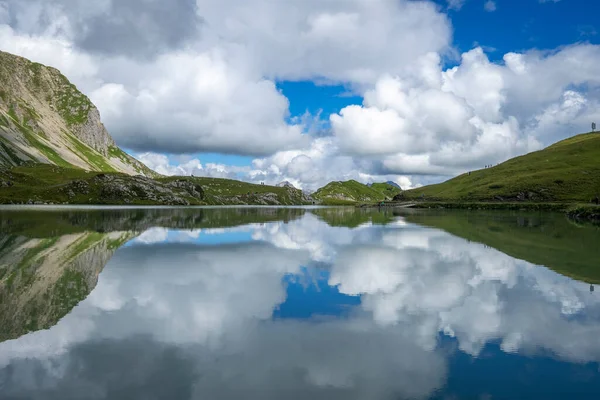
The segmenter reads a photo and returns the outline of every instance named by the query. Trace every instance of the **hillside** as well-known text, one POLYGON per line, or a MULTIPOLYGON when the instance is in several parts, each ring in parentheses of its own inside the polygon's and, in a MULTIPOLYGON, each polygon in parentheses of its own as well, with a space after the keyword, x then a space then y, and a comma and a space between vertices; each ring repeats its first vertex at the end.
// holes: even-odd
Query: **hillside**
POLYGON ((473 242, 485 244, 513 257, 538 265, 543 265, 561 274, 590 283, 600 283, 600 269, 598 262, 600 251, 597 240, 600 228, 587 224, 574 224, 562 215, 549 213, 542 214, 533 212, 503 213, 484 211, 471 212, 460 210, 449 213, 442 210, 416 211, 402 210, 401 215, 408 222, 440 229, 473 242))
POLYGON ((24 58, 0 51, 0 167, 8 167, 22 165, 27 162, 46 163, 68 168, 79 168, 92 171, 121 172, 132 175, 138 174, 153 177, 158 175, 143 164, 124 152, 118 147, 101 122, 99 112, 87 97, 83 94, 56 69, 32 62, 24 58))
POLYGON ((0 204, 118 204, 145 205, 161 204, 168 205, 289 205, 312 204, 312 199, 299 190, 292 187, 280 187, 254 184, 226 179, 190 177, 171 177, 149 178, 142 176, 132 176, 121 173, 107 173, 70 168, 64 168, 46 164, 17 166, 9 170, 0 170, 0 204))
POLYGON ((375 183, 370 186, 365 185, 354 180, 342 182, 338 181, 331 182, 311 195, 316 200, 323 202, 325 204, 349 204, 359 202, 378 202, 391 200, 396 195, 400 193, 401 189, 388 183, 375 183))
POLYGON ((494 167, 463 174, 440 184, 432 185, 403 192, 403 197, 408 200, 419 199, 434 201, 523 201, 546 202, 588 202, 600 194, 600 133, 589 133, 578 135, 559 142, 544 149, 511 159, 494 167))

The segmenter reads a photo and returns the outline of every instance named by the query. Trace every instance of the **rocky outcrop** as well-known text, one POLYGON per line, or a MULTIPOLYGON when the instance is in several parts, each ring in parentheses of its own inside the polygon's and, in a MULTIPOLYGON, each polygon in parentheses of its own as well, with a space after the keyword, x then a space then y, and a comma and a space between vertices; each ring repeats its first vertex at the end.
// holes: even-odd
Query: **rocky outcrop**
POLYGON ((137 204, 146 202, 150 204, 181 205, 199 204, 204 198, 204 192, 201 186, 192 182, 183 179, 166 182, 162 182, 141 176, 131 176, 111 174, 100 174, 88 180, 76 180, 63 187, 62 191, 68 195, 70 199, 74 199, 78 196, 92 194, 97 203, 120 204, 137 204))
POLYGON ((101 121, 98 109, 92 105, 88 112, 87 117, 84 123, 73 127, 74 134, 83 142, 93 148, 106 157, 109 156, 109 148, 116 146, 116 145, 112 137, 108 133, 101 121))
POLYGON ((72 167, 95 171, 113 171, 150 176, 159 176, 143 164, 120 150, 101 122, 99 111, 86 96, 82 93, 56 69, 32 62, 24 58, 0 51, 0 166, 14 166, 29 162, 47 163, 65 167, 72 167))
POLYGON ((398 193, 393 197, 392 201, 396 202, 403 201, 406 199, 404 193, 398 193))

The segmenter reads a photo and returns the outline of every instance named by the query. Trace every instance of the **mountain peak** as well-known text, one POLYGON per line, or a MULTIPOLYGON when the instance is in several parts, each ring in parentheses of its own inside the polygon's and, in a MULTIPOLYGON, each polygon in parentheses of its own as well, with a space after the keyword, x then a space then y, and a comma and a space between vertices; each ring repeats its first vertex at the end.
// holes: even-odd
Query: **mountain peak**
POLYGON ((29 162, 53 164, 64 167, 107 172, 119 172, 152 176, 158 175, 141 163, 121 150, 115 143, 100 120, 100 113, 90 99, 82 93, 58 70, 0 50, 0 166, 14 166, 29 162))

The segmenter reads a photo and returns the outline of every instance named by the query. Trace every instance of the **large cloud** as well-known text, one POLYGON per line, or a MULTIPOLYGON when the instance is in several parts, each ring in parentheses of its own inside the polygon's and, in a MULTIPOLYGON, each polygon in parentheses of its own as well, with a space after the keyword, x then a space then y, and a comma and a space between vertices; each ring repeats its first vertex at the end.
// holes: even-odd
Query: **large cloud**
POLYGON ((97 73, 86 76, 65 72, 84 88, 99 107, 107 126, 119 144, 134 150, 177 153, 212 152, 263 155, 306 145, 309 138, 302 135, 303 127, 287 124, 288 102, 278 91, 272 79, 311 79, 317 77, 337 82, 370 83, 383 71, 400 69, 427 51, 444 51, 449 45, 450 29, 448 20, 430 3, 383 1, 376 3, 359 0, 345 2, 329 1, 311 4, 301 1, 284 2, 200 1, 181 0, 167 6, 155 0, 102 1, 90 8, 87 1, 59 0, 49 3, 37 1, 21 2, 12 0, 7 3, 10 31, 0 43, 9 50, 60 67, 60 52, 91 59, 97 73), (53 43, 55 53, 36 54, 36 47, 46 47, 53 43), (8 45, 17 37, 19 44, 8 45), (372 64, 375 57, 380 60, 380 64, 372 64))
MULTIPOLYGON (((364 181, 393 179, 406 188, 522 154, 587 129, 592 120, 600 120, 600 92, 597 66, 600 62, 600 46, 576 44, 548 52, 534 50, 507 54, 501 63, 491 63, 479 47, 465 53, 454 68, 442 68, 453 55, 450 21, 439 6, 427 1, 362 0, 309 2, 304 1, 178 0, 167 6, 157 0, 104 0, 92 3, 82 0, 4 0, 0 9, 0 48, 58 67, 97 103, 108 128, 119 144, 137 152, 188 154, 192 153, 217 152, 259 156, 252 166, 242 171, 221 165, 210 168, 199 161, 180 165, 161 162, 156 167, 166 172, 193 173, 276 183, 285 179, 312 190, 331 180, 355 179, 364 181), (331 131, 315 132, 308 120, 289 118, 289 101, 276 89, 276 80, 303 80, 345 84, 351 92, 364 97, 363 105, 352 105, 324 119, 331 122, 331 131)), ((459 9, 463 1, 448 1, 449 9, 459 9)))
POLYGON ((521 54, 509 53, 504 56, 504 64, 491 63, 480 47, 463 54, 460 65, 446 70, 442 69, 440 59, 434 54, 425 56, 417 63, 421 67, 415 71, 407 69, 401 74, 381 78, 372 90, 366 91, 363 106, 350 105, 331 117, 333 130, 344 152, 355 155, 375 155, 383 157, 384 172, 404 174, 435 174, 445 170, 450 174, 502 161, 513 156, 537 149, 571 133, 586 131, 588 123, 598 116, 598 92, 600 81, 597 75, 592 72, 600 59, 600 47, 589 45, 574 45, 550 54, 531 52, 521 54))

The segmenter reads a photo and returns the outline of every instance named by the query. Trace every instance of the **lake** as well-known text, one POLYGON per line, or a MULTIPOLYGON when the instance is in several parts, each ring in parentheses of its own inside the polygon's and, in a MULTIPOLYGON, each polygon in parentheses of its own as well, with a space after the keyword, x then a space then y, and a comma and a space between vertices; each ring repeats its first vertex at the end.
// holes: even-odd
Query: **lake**
POLYGON ((600 228, 590 225, 579 225, 558 214, 507 212, 333 208, 43 208, 1 208, 0 213, 0 399, 594 399, 600 399, 600 287, 600 228))

